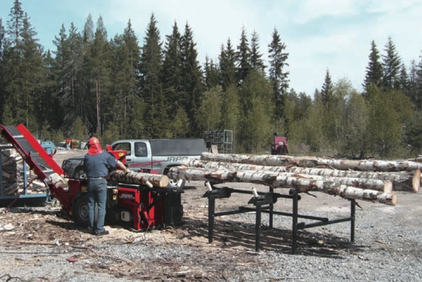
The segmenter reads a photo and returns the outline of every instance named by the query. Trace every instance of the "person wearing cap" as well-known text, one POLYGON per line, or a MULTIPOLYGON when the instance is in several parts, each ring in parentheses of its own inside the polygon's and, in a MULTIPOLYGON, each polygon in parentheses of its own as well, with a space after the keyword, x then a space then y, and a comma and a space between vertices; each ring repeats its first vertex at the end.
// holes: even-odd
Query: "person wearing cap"
POLYGON ((112 155, 102 150, 99 140, 95 137, 91 137, 88 142, 88 151, 84 159, 84 163, 87 180, 88 209, 89 221, 89 225, 88 229, 91 234, 100 236, 110 234, 104 227, 104 225, 106 210, 107 186, 106 176, 108 175, 109 168, 119 168, 127 172, 128 168, 124 164, 119 161, 112 155), (95 203, 98 207, 98 214, 97 219, 95 222, 95 203))

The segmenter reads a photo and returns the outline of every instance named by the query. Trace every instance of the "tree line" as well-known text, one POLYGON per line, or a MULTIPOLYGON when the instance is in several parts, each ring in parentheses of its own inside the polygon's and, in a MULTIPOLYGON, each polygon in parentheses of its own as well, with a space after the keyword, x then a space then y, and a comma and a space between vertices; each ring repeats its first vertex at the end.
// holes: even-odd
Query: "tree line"
POLYGON ((415 156, 422 148, 422 59, 407 66, 402 62, 390 36, 381 54, 374 40, 369 49, 369 58, 362 92, 356 91, 346 77, 334 83, 328 69, 319 89, 312 96, 289 87, 289 55, 278 31, 274 29, 271 40, 266 46, 269 55, 266 66, 260 47, 259 36, 255 31, 249 36, 244 27, 241 31, 239 43, 235 44, 230 38, 223 44, 217 60, 206 57, 203 65, 199 63, 193 29, 187 24, 181 29, 174 22, 171 34, 162 37, 154 13, 150 18, 141 45, 129 20, 122 34, 109 38, 101 15, 95 23, 90 14, 80 32, 73 23, 67 29, 63 24, 54 39, 55 50, 46 50, 38 43, 37 34, 19 0, 14 0, 7 21, 0 20, 0 123, 7 125, 25 124, 37 138, 58 141, 67 138, 85 140, 91 135, 98 136, 104 144, 123 138, 142 138, 203 137, 205 130, 232 129, 235 135, 235 153, 268 153, 274 132, 287 137, 291 154, 319 154, 352 157, 376 156, 386 158, 415 156))

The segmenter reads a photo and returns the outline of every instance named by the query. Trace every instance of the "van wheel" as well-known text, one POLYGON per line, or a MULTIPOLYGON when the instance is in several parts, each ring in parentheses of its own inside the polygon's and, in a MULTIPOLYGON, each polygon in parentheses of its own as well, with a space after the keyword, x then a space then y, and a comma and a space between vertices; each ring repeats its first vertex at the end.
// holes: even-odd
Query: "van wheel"
POLYGON ((176 188, 181 187, 179 188, 183 188, 185 186, 186 180, 182 179, 178 180, 174 179, 169 179, 169 187, 176 188), (180 185, 179 183, 180 180, 180 185))

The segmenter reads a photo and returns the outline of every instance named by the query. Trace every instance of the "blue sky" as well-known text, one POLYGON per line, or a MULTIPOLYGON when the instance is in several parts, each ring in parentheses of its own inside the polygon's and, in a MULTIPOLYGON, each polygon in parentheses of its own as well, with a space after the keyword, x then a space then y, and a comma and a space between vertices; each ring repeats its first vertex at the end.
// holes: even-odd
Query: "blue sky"
MULTIPOLYGON (((330 71, 334 83, 345 77, 351 82, 354 88, 360 91, 368 60, 371 41, 374 40, 382 56, 388 37, 391 37, 404 64, 409 67, 412 60, 420 63, 422 52, 422 1, 417 0, 260 0, 108 0, 21 0, 22 8, 29 16, 32 24, 38 34, 39 43, 47 49, 56 50, 52 42, 58 34, 62 24, 68 30, 72 21, 81 32, 89 14, 93 16, 94 24, 101 15, 109 37, 122 33, 130 18, 141 46, 151 14, 155 13, 162 40, 170 33, 175 21, 182 33, 187 22, 190 26, 196 41, 201 64, 207 56, 216 61, 222 46, 230 38, 234 46, 238 45, 242 28, 244 26, 249 37, 255 30, 259 36, 261 51, 267 60, 267 47, 271 40, 271 35, 276 28, 287 47, 290 78, 290 86, 297 91, 313 95, 315 89, 320 89, 324 81, 326 70, 330 71)), ((0 0, 0 16, 5 26, 14 0, 0 0)))

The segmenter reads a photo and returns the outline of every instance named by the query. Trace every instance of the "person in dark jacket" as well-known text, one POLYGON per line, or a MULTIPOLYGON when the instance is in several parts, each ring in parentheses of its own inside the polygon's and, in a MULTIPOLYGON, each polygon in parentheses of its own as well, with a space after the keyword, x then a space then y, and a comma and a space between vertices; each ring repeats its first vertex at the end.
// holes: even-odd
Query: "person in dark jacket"
POLYGON ((88 142, 88 151, 85 157, 84 163, 87 180, 88 209, 89 221, 89 228, 90 233, 100 236, 110 234, 104 227, 104 225, 106 210, 107 186, 106 176, 108 175, 109 168, 119 168, 127 172, 128 170, 124 164, 119 161, 112 155, 102 150, 99 140, 95 137, 91 137, 88 142), (95 222, 95 204, 98 204, 98 214, 97 219, 95 222))

